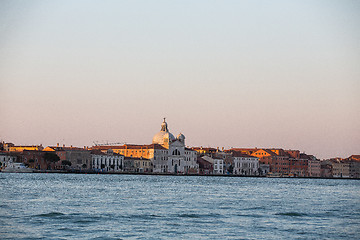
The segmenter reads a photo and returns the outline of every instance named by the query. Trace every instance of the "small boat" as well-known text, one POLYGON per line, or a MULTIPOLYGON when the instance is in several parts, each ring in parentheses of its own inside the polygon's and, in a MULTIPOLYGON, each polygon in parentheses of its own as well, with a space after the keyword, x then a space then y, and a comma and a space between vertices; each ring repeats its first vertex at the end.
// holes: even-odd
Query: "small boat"
POLYGON ((282 177, 282 174, 280 173, 275 173, 269 172, 266 176, 266 177, 273 178, 277 178, 282 177))
POLYGON ((28 173, 33 172, 33 169, 27 167, 22 163, 11 163, 3 169, 2 168, 2 172, 7 173, 28 173))

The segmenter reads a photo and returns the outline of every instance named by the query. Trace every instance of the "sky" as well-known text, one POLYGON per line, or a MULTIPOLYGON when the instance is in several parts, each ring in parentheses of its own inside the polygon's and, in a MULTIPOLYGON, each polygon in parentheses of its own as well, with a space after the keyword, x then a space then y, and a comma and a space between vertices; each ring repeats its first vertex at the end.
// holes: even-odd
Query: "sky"
POLYGON ((0 140, 21 145, 28 144, 90 146, 95 142, 117 142, 150 145, 165 116, 170 130, 175 136, 181 132, 186 136, 186 145, 209 147, 256 147, 296 149, 319 158, 344 157, 360 153, 360 2, 355 0, 233 1, 228 0, 168 1, 102 1, 58 0, 50 1, 0 0, 0 140))

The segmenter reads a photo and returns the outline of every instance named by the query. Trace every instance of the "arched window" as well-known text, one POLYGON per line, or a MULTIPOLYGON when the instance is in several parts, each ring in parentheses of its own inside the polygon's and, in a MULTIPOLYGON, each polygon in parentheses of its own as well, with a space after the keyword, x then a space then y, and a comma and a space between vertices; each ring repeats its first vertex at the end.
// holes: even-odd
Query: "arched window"
POLYGON ((176 149, 175 149, 172 154, 173 155, 180 155, 180 151, 176 149))

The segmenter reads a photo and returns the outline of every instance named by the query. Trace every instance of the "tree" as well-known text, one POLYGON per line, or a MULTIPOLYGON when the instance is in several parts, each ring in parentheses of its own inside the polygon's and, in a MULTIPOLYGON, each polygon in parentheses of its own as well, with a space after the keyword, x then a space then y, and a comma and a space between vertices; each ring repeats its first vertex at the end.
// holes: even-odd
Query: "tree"
POLYGON ((60 159, 60 157, 54 153, 48 152, 47 151, 44 155, 44 158, 46 162, 58 162, 60 159))

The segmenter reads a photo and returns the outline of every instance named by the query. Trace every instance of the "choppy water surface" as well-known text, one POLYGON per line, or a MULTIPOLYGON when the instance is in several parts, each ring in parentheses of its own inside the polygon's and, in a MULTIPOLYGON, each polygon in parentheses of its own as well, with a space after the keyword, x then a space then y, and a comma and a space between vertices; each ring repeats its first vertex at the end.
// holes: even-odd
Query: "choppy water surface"
POLYGON ((352 180, 300 179, 240 178, 187 176, 96 175, 56 174, 22 174, 0 173, 0 239, 7 239, 191 239, 358 239, 360 235, 360 181, 352 180))

